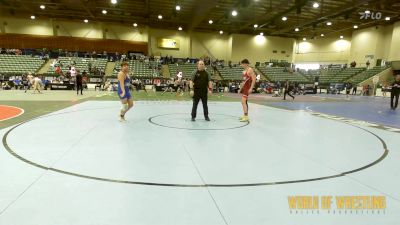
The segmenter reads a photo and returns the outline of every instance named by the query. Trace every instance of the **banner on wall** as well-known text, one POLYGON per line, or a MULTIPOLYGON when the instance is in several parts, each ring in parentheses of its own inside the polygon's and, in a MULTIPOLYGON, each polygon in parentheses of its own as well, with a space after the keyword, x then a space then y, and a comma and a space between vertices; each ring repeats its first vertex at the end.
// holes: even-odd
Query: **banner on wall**
POLYGON ((179 41, 179 40, 172 39, 158 38, 157 40, 157 44, 159 45, 156 45, 160 48, 175 49, 179 49, 180 46, 179 41))

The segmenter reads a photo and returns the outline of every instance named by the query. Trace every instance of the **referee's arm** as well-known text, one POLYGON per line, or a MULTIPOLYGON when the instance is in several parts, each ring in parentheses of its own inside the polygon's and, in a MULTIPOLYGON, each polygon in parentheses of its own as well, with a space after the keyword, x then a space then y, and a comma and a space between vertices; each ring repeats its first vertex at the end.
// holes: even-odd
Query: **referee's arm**
POLYGON ((189 83, 189 88, 192 89, 193 89, 195 75, 196 75, 197 70, 194 70, 191 75, 191 79, 189 83))

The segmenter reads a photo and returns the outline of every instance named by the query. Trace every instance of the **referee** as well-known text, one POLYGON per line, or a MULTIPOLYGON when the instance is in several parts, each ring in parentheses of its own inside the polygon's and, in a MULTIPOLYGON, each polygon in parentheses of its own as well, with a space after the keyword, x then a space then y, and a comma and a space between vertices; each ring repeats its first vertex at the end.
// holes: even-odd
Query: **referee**
MULTIPOLYGON (((79 70, 77 70, 76 73, 76 87, 77 94, 78 96, 80 90, 81 95, 83 95, 82 90, 83 92, 83 88, 82 75, 81 75, 79 70)), ((87 72, 83 72, 85 76, 86 73, 87 72)))
POLYGON ((207 95, 209 91, 210 95, 212 92, 212 83, 210 74, 206 71, 205 70, 205 65, 203 60, 199 60, 197 64, 197 68, 192 74, 190 84, 190 88, 194 91, 193 100, 193 105, 191 115, 192 119, 190 120, 195 121, 197 111, 197 107, 200 100, 202 101, 204 116, 206 121, 210 121, 208 114, 207 95))
POLYGON ((394 110, 397 108, 399 99, 400 91, 400 74, 399 74, 395 76, 395 80, 392 85, 391 92, 391 109, 394 110))

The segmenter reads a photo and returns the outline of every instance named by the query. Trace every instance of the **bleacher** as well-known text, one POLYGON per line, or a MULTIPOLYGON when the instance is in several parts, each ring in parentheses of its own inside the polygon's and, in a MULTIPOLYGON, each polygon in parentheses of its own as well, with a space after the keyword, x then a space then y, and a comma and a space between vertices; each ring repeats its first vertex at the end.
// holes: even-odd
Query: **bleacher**
MULTIPOLYGON (((183 78, 188 79, 192 78, 191 77, 191 75, 196 68, 196 64, 190 63, 187 63, 183 64, 169 64, 168 66, 170 74, 171 77, 175 77, 180 71, 183 73, 183 78)), ((208 72, 211 70, 207 70, 208 72)))
POLYGON ((299 69, 298 72, 307 78, 308 80, 313 81, 316 76, 320 76, 320 70, 318 69, 311 70, 313 69, 307 70, 307 71, 303 69, 299 69))
POLYGON ((243 69, 244 68, 238 67, 231 67, 233 68, 225 67, 218 67, 218 69, 223 80, 242 80, 243 78, 243 73, 242 75, 243 69))
POLYGON ((295 82, 303 83, 307 83, 311 81, 301 74, 297 72, 289 73, 291 72, 286 72, 284 67, 258 67, 259 70, 267 76, 270 80, 274 82, 279 81, 283 81, 287 80, 295 82))
POLYGON ((1 54, 0 57, 0 73, 5 74, 24 74, 29 72, 34 73, 35 73, 42 67, 45 62, 46 61, 39 58, 40 57, 36 57, 21 55, 9 55, 1 54))
POLYGON ((353 76, 365 70, 367 68, 361 67, 350 67, 352 68, 347 68, 342 70, 338 73, 333 76, 329 81, 331 83, 339 83, 343 82, 353 76))
POLYGON ((357 84, 379 73, 388 68, 389 67, 383 66, 378 66, 364 71, 360 73, 348 80, 348 82, 350 82, 354 84, 357 84))
MULTIPOLYGON (((95 67, 104 71, 107 63, 107 59, 100 58, 96 59, 85 58, 79 57, 59 57, 58 59, 59 61, 62 65, 62 72, 65 73, 69 70, 68 65, 70 65, 71 61, 75 61, 75 69, 80 71, 81 72, 85 71, 89 73, 89 63, 91 63, 91 67, 93 68, 95 67)), ((51 67, 50 67, 48 72, 51 73, 55 73, 55 68, 51 67)))
POLYGON ((319 83, 324 84, 328 84, 332 78, 336 76, 342 69, 339 67, 331 66, 333 67, 331 67, 327 69, 321 69, 320 72, 319 83))
MULTIPOLYGON (((157 67, 156 62, 152 61, 148 63, 142 62, 138 60, 131 60, 127 62, 129 63, 129 69, 131 76, 136 77, 141 77, 145 78, 152 77, 160 77, 161 75, 159 70, 157 69, 153 69, 157 67)), ((117 76, 117 75, 121 68, 121 62, 116 62, 114 70, 112 74, 112 76, 117 76)))

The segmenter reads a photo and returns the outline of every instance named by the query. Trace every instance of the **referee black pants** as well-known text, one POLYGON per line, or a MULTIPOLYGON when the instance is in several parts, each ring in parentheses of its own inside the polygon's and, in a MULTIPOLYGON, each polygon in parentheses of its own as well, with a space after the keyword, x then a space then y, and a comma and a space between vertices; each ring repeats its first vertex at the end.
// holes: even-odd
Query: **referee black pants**
POLYGON ((208 113, 207 96, 207 92, 201 94, 197 94, 196 91, 193 97, 193 103, 192 112, 191 114, 192 118, 196 118, 197 111, 197 107, 199 103, 200 99, 202 102, 204 114, 204 117, 207 118, 208 118, 208 113))
POLYGON ((80 91, 82 96, 83 87, 82 83, 77 83, 77 94, 79 94, 79 89, 80 91))
POLYGON ((286 95, 288 95, 294 99, 294 96, 290 94, 290 91, 292 90, 285 90, 284 93, 284 100, 286 100, 286 95))

